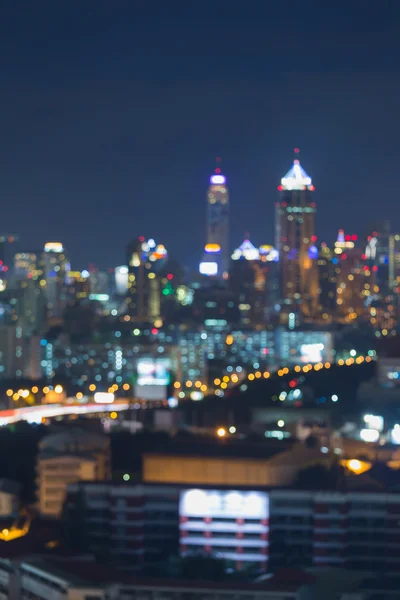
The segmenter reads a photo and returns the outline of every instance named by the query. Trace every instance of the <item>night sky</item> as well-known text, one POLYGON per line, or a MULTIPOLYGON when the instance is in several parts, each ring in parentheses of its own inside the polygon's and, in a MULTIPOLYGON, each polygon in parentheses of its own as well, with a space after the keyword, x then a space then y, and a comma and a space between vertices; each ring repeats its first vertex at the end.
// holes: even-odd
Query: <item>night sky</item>
POLYGON ((0 180, 1 232, 18 232, 23 249, 41 248, 46 240, 61 240, 70 252, 73 268, 84 268, 91 261, 102 267, 125 263, 125 247, 130 239, 143 234, 165 244, 173 257, 190 266, 199 261, 205 241, 205 194, 216 156, 221 156, 231 195, 231 247, 239 245, 248 230, 254 244, 273 243, 274 204, 277 183, 291 166, 293 146, 301 147, 300 161, 316 185, 318 239, 331 242, 339 226, 363 236, 376 219, 391 218, 393 231, 400 230, 399 150, 400 140, 400 2, 384 0, 241 2, 139 2, 135 0, 24 1, 2 2, 0 13, 0 180))

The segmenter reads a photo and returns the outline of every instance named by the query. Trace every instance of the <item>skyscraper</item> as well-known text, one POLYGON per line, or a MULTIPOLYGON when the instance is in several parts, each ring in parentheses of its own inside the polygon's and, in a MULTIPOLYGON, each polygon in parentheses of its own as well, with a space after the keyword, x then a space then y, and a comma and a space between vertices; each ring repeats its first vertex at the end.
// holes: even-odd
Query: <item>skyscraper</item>
POLYGON ((312 198, 312 194, 315 188, 312 184, 312 180, 301 166, 299 160, 295 159, 292 167, 282 179, 278 189, 280 193, 280 198, 276 205, 276 247, 279 251, 280 261, 280 284, 281 312, 282 316, 289 312, 293 312, 308 318, 315 316, 318 305, 318 272, 316 264, 318 257, 318 250, 315 244, 316 240, 314 225, 316 205, 312 198))
MULTIPOLYGON (((226 184, 226 178, 222 173, 221 168, 217 166, 210 178, 210 184, 207 194, 207 245, 218 245, 220 248, 218 271, 217 276, 222 277, 228 273, 230 259, 229 244, 229 193, 226 184)), ((216 159, 219 165, 220 159, 216 159)))
POLYGON ((160 316, 160 310, 161 290, 159 273, 167 258, 167 252, 164 245, 155 243, 153 239, 146 240, 142 235, 129 244, 127 250, 128 276, 127 305, 127 311, 132 320, 147 322, 153 321, 160 316))
POLYGON ((71 269, 64 249, 62 243, 58 242, 46 242, 44 249, 43 257, 44 267, 44 283, 46 291, 48 318, 51 320, 59 320, 62 316, 63 309, 65 308, 66 294, 65 283, 66 273, 71 269))

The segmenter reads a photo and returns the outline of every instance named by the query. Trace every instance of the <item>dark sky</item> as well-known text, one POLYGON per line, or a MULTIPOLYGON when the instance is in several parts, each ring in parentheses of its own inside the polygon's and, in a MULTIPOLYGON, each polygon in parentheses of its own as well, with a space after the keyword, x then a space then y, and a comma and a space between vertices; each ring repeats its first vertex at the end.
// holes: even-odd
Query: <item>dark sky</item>
POLYGON ((276 185, 290 166, 293 146, 301 147, 301 161, 316 186, 318 237, 330 242, 339 226, 362 235, 374 219, 391 218, 394 230, 400 230, 399 150, 400 138, 400 4, 399 0, 297 1, 199 2, 191 1, 85 0, 19 1, 2 3, 0 14, 0 232, 18 232, 23 248, 40 248, 46 240, 62 240, 71 253, 73 268, 83 268, 91 261, 103 267, 124 263, 124 247, 131 238, 143 234, 166 244, 173 256, 190 265, 200 258, 205 239, 205 197, 208 178, 214 166, 214 156, 221 155, 231 191, 231 242, 236 247, 248 229, 255 244, 272 242, 276 185))

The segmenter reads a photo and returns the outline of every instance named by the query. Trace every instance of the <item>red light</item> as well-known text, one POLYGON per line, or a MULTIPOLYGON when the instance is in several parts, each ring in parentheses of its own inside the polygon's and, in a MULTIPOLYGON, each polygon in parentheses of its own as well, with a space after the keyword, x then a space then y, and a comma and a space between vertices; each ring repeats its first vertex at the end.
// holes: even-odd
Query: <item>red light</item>
POLYGON ((8 266, 4 266, 3 269, 3 271, 7 272, 8 270, 8 266))
POLYGON ((221 173, 221 169, 217 167, 218 168, 215 168, 214 172, 217 173, 221 173))
POLYGON ((282 191, 283 190, 283 186, 282 185, 278 185, 277 187, 278 191, 282 191))
POLYGON ((357 241, 358 237, 357 235, 353 234, 351 237, 352 241, 357 241))
POLYGON ((368 265, 364 265, 364 267, 363 267, 365 271, 368 271, 369 269, 368 265))
POLYGON ((169 273, 168 275, 167 273, 167 278, 168 280, 172 280, 173 278, 173 274, 169 273))
POLYGON ((372 271, 377 272, 378 270, 378 266, 375 265, 372 267, 372 271))
POLYGON ((138 238, 139 242, 144 242, 145 240, 144 236, 141 236, 138 238))
POLYGON ((351 236, 349 235, 345 235, 345 241, 350 241, 351 240, 351 236))
POLYGON ((282 236, 282 238, 281 238, 283 242, 286 242, 287 241, 287 237, 286 236, 282 236))
POLYGON ((3 265, 3 261, 1 259, 0 261, 0 265, 3 265))
POLYGON ((378 235, 378 232, 374 231, 373 233, 372 231, 372 236, 375 237, 379 236, 378 235))
POLYGON ((310 185, 309 188, 310 191, 315 191, 315 186, 314 185, 310 185))
POLYGON ((343 253, 341 257, 343 261, 344 260, 347 259, 347 254, 343 253))
POLYGON ((361 260, 366 260, 367 256, 366 258, 366 254, 363 253, 361 257, 363 259, 361 260))
POLYGON ((291 388, 296 387, 294 386, 298 383, 297 382, 296 380, 291 380, 290 382, 289 380, 289 385, 291 388))
POLYGON ((315 208, 316 207, 316 203, 314 202, 313 202, 309 205, 311 205, 311 207, 315 208))
POLYGON ((158 329, 156 328, 152 328, 151 332, 154 336, 155 335, 158 333, 158 329))
POLYGON ((294 148, 294 153, 298 154, 300 151, 301 150, 297 147, 294 148))
POLYGON ((318 237, 314 235, 311 237, 311 241, 314 242, 316 242, 318 238, 316 238, 318 237))
POLYGON ((287 202, 282 202, 282 206, 285 207, 287 207, 287 202))
POLYGON ((269 350, 268 348, 264 348, 262 351, 264 355, 268 355, 269 351, 269 350))

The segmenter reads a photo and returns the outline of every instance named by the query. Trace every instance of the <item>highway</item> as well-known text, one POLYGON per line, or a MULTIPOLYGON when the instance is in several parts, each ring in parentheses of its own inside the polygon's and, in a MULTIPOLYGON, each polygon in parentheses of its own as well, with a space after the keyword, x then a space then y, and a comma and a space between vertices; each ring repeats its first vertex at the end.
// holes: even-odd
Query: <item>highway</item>
POLYGON ((6 410, 0 411, 0 426, 9 425, 21 421, 25 421, 38 424, 42 423, 42 419, 53 418, 58 416, 75 415, 84 415, 102 412, 118 412, 128 410, 130 405, 128 402, 118 401, 113 402, 115 403, 107 404, 90 403, 86 404, 73 404, 63 405, 59 404, 43 405, 6 410))

